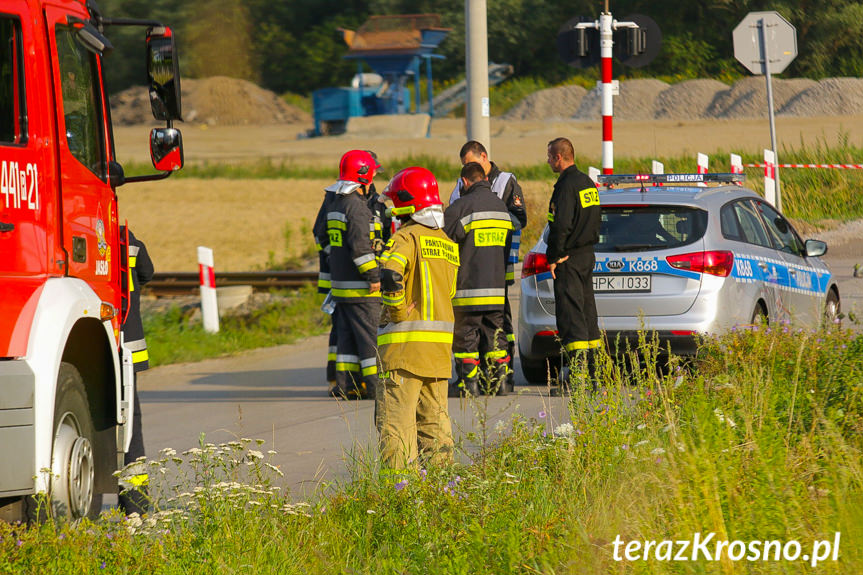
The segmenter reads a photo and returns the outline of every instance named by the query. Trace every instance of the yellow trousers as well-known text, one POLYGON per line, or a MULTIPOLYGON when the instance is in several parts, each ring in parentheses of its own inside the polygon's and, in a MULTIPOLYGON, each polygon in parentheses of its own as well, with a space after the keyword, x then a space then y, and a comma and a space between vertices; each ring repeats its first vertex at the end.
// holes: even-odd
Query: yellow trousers
POLYGON ((383 466, 391 468, 404 468, 417 464, 418 458, 422 458, 424 462, 435 465, 447 464, 453 462, 453 444, 451 424, 447 404, 448 381, 443 379, 417 377, 406 370, 390 370, 380 378, 376 394, 376 426, 380 435, 379 444, 383 466))

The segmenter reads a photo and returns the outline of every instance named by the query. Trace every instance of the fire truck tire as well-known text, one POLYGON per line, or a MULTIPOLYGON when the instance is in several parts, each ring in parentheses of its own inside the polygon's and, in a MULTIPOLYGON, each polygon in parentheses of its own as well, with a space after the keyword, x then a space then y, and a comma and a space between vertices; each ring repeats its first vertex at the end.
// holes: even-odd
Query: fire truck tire
MULTIPOLYGON (((101 509, 102 495, 94 493, 95 479, 94 442, 95 433, 85 387, 81 375, 73 364, 61 363, 58 380, 54 419, 54 435, 51 464, 51 504, 53 517, 62 516, 74 520, 86 517, 93 519, 97 517, 101 509)), ((40 519, 45 513, 37 508, 35 518, 40 519)))

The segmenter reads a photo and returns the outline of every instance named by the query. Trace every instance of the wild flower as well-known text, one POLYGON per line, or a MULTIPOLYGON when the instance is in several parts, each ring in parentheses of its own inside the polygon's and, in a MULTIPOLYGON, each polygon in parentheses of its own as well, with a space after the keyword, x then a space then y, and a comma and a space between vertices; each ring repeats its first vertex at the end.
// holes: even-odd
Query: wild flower
POLYGON ((400 481, 394 485, 395 492, 396 491, 400 491, 404 489, 408 484, 408 480, 404 480, 400 481))
POLYGON ((575 427, 570 423, 564 423, 559 425, 554 428, 554 435, 561 437, 568 437, 572 436, 575 432, 575 427))
POLYGON ((660 455, 665 453, 665 449, 661 448, 662 447, 657 447, 650 451, 651 455, 660 455))
POLYGON ((547 417, 547 415, 546 411, 543 410, 538 413, 538 417, 541 419, 543 419, 547 417))

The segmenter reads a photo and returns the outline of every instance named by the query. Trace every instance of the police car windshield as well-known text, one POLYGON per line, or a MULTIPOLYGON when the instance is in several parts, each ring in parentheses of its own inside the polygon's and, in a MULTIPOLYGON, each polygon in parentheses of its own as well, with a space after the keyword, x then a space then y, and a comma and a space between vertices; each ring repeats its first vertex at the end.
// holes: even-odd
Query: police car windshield
POLYGON ((707 221, 707 213, 700 209, 684 206, 652 206, 603 206, 599 240, 594 249, 598 252, 626 252, 670 249, 689 244, 701 239, 705 233, 707 221))

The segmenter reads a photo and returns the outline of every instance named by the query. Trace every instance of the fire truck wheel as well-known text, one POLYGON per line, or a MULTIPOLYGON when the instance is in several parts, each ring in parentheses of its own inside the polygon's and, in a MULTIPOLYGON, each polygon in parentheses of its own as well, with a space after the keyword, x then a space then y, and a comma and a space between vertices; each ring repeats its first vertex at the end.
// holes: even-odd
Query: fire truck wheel
POLYGON ((62 363, 59 372, 54 421, 54 438, 51 467, 51 501, 54 514, 74 520, 85 517, 96 518, 101 510, 101 494, 95 494, 94 428, 83 381, 76 367, 68 363, 62 363))

